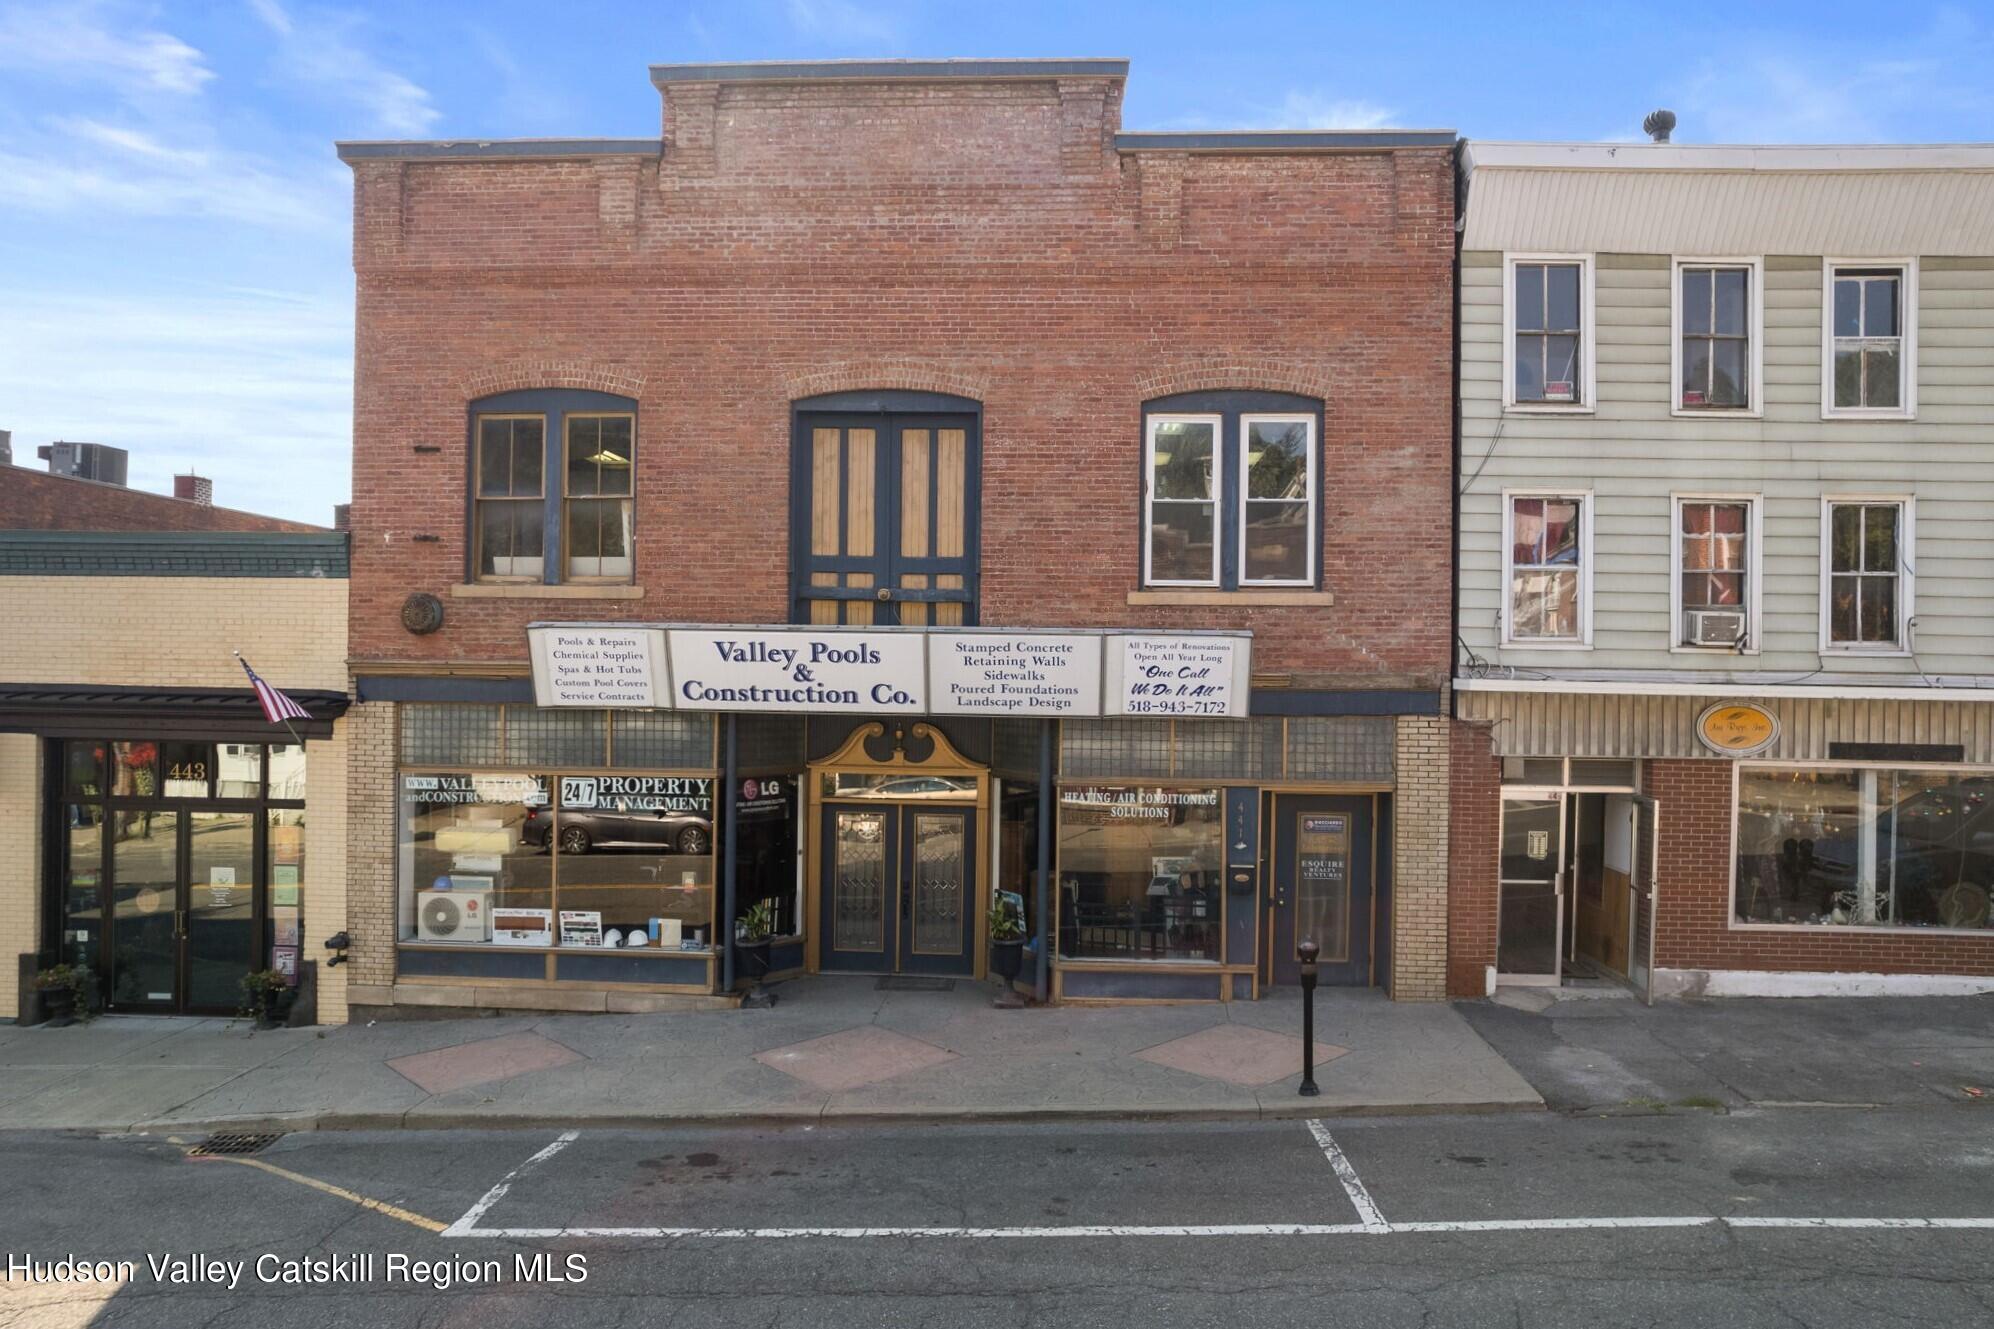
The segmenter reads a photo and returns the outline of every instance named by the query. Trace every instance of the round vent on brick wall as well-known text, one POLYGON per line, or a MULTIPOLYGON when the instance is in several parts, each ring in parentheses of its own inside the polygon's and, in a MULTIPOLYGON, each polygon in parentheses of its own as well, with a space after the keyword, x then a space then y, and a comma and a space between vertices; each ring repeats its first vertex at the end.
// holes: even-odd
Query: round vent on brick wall
POLYGON ((444 623, 444 607, 440 599, 434 595, 426 593, 413 593, 406 598, 401 610, 402 625, 412 634, 425 635, 437 631, 444 623))

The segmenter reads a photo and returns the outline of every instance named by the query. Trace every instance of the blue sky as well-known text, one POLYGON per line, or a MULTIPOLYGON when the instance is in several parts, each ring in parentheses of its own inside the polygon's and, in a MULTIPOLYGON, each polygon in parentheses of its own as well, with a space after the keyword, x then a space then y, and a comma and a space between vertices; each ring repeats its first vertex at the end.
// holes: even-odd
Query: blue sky
POLYGON ((676 4, 530 0, 371 4, 268 0, 0 0, 0 428, 14 429, 17 464, 54 437, 106 442, 132 449, 134 484, 164 491, 176 469, 214 477, 220 503, 322 522, 347 494, 351 379, 350 177, 330 149, 334 138, 656 134, 660 104, 644 73, 648 62, 916 56, 1125 56, 1133 60, 1124 113, 1127 128, 1441 126, 1479 138, 1631 139, 1645 111, 1664 104, 1679 113, 1678 142, 1994 141, 1994 9, 1984 5, 1654 3, 1547 6, 1375 4, 916 3, 912 0, 738 0, 676 4))

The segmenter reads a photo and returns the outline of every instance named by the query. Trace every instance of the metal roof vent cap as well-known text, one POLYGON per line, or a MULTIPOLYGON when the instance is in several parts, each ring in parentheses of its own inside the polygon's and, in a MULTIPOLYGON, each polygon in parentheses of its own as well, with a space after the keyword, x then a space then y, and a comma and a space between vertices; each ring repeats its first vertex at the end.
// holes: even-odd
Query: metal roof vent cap
POLYGON ((1642 127, 1655 143, 1662 144, 1669 143, 1672 130, 1676 127, 1677 118, 1674 112, 1664 108, 1655 110, 1647 115, 1642 122, 1642 127))

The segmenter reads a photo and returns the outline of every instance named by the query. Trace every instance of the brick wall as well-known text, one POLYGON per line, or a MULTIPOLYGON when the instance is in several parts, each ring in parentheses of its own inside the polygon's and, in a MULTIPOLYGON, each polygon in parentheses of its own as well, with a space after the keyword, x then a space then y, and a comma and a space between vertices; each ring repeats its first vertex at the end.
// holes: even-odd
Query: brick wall
POLYGON ((524 662, 524 624, 561 617, 745 622, 787 619, 790 401, 813 393, 866 388, 936 389, 983 404, 982 617, 986 623, 1253 629, 1258 669, 1292 674, 1298 686, 1439 687, 1449 671, 1452 157, 1449 148, 1281 154, 1119 154, 1110 146, 1121 94, 1118 80, 1022 80, 983 84, 673 85, 663 161, 356 162, 357 333, 352 606, 353 658, 364 663, 524 662), (1207 387, 1294 391, 1324 400, 1324 582, 1333 606, 1130 606, 1140 579, 1141 403, 1151 397, 1207 387), (466 402, 479 394, 531 386, 597 386, 640 401, 636 472, 638 599, 449 598, 465 571, 466 402), (398 607, 415 590, 445 596, 449 623, 430 637, 403 631, 398 607))
POLYGON ((1391 996, 1397 1000, 1437 1000, 1447 996, 1448 929, 1450 721, 1442 717, 1401 716, 1396 727, 1396 788, 1394 796, 1391 996))
POLYGON ((325 529, 314 525, 238 511, 80 478, 54 475, 22 466, 0 467, 0 530, 159 531, 270 531, 307 532, 325 529))
POLYGON ((38 821, 40 804, 41 740, 31 735, 0 734, 0 967, 0 1020, 18 1017, 18 956, 38 951, 40 884, 40 837, 38 821))
POLYGON ((348 964, 343 965, 344 1000, 353 1005, 387 1005, 393 980, 398 908, 396 891, 397 813, 397 707, 388 701, 355 704, 344 719, 347 780, 345 818, 347 880, 346 915, 352 942, 348 964))
POLYGON ((1644 763, 1644 789, 1657 799, 1659 812, 1657 963, 1663 968, 1918 974, 1994 974, 1994 934, 1983 936, 1828 927, 1768 930, 1730 929, 1733 828, 1732 763, 1713 760, 1657 760, 1644 763))
POLYGON ((1451 759, 1447 990, 1450 997, 1486 996, 1488 970, 1496 961, 1500 816, 1500 760, 1494 756, 1490 726, 1456 722, 1450 726, 1451 759))

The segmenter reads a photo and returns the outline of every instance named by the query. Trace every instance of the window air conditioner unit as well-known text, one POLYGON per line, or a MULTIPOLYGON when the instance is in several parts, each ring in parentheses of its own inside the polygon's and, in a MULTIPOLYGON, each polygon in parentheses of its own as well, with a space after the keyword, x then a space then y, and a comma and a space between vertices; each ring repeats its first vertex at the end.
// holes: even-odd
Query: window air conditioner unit
POLYGON ((1746 630, 1746 616, 1741 610, 1709 610, 1686 610, 1686 629, 1688 642, 1696 646, 1719 647, 1736 647, 1742 645, 1746 630))
POLYGON ((491 939, 490 906, 490 891, 481 889, 458 889, 446 891, 417 892, 417 934, 420 941, 465 942, 485 942, 491 939))

